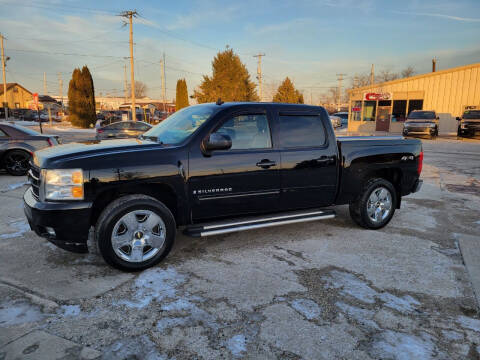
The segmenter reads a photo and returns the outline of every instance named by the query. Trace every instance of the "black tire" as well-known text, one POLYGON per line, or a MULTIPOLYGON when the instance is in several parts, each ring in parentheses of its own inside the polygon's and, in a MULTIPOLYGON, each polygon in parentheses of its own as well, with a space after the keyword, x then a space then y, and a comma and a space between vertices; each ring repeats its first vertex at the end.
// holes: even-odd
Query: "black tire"
POLYGON ((355 202, 350 203, 349 209, 351 218, 360 226, 369 229, 379 229, 387 225, 393 216, 397 205, 397 195, 394 186, 387 180, 380 178, 372 178, 365 184, 358 198, 355 202), (391 198, 391 202, 390 209, 386 217, 380 221, 376 222, 369 216, 367 209, 369 199, 373 192, 378 190, 381 188, 388 190, 391 198))
POLYGON ((32 156, 27 152, 23 150, 11 150, 6 153, 3 159, 3 164, 5 168, 10 175, 17 176, 21 176, 26 175, 29 169, 29 162, 32 156))
POLYGON ((163 203, 152 197, 141 194, 135 194, 121 197, 115 200, 106 207, 101 214, 97 222, 95 229, 95 236, 101 255, 108 264, 123 271, 140 271, 153 266, 157 264, 165 258, 172 248, 176 235, 176 223, 174 217, 171 212, 163 203), (165 238, 162 246, 154 256, 145 261, 135 262, 127 261, 121 258, 116 252, 112 244, 112 237, 114 228, 123 217, 134 211, 145 211, 153 213, 159 217, 165 226, 165 238))

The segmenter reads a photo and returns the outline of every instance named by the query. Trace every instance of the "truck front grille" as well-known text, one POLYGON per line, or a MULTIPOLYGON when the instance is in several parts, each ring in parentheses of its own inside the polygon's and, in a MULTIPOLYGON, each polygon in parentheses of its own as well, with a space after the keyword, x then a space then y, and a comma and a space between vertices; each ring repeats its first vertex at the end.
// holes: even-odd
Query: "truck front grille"
POLYGON ((28 173, 28 180, 32 187, 32 191, 35 197, 39 198, 40 178, 40 169, 32 164, 30 164, 30 169, 28 173))

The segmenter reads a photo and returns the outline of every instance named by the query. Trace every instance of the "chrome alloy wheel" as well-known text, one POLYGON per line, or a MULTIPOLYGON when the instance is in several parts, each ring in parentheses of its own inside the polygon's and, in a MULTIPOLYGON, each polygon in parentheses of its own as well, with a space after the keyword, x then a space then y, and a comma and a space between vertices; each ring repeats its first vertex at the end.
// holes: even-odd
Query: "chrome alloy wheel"
POLYGON ((379 223, 386 219, 389 215, 392 209, 392 197, 390 192, 387 188, 383 187, 379 187, 372 192, 368 200, 367 205, 367 213, 372 222, 379 223))
POLYGON ((157 254, 163 247, 166 239, 165 225, 162 219, 155 212, 148 210, 134 210, 122 216, 116 223, 113 229, 111 237, 112 248, 120 258, 128 262, 141 262, 149 260, 157 254))

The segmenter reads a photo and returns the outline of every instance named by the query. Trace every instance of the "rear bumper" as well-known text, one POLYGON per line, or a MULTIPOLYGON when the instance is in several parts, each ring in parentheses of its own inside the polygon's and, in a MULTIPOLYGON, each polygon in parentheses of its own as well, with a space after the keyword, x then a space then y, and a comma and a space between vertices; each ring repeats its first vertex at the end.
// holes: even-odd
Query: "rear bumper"
POLYGON ((70 251, 83 253, 88 251, 87 246, 88 235, 90 227, 91 209, 92 203, 86 202, 41 202, 35 198, 30 187, 24 194, 24 211, 30 226, 33 231, 38 235, 45 238, 59 247, 70 251))
POLYGON ((419 192, 423 184, 423 180, 418 179, 415 183, 412 191, 414 193, 419 192))

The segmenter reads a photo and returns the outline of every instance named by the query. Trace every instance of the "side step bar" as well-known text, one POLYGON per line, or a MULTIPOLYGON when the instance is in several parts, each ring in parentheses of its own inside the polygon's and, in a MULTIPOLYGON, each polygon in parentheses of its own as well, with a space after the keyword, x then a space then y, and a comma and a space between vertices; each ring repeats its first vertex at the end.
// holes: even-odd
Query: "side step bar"
POLYGON ((322 210, 312 210, 292 212, 263 216, 262 217, 234 219, 223 222, 200 224, 188 226, 184 231, 184 234, 195 237, 200 237, 223 234, 240 231, 250 230, 267 227, 304 222, 328 219, 334 218, 336 215, 334 210, 326 209, 322 210))

